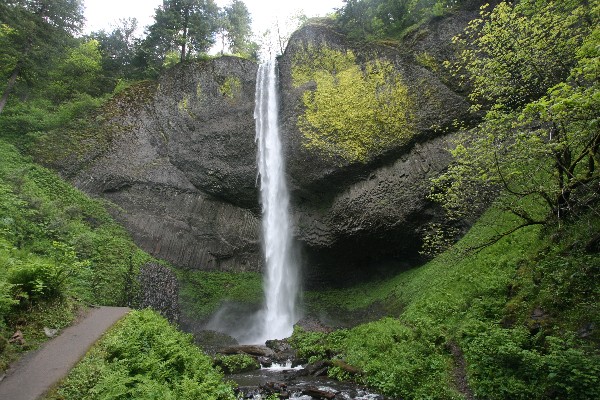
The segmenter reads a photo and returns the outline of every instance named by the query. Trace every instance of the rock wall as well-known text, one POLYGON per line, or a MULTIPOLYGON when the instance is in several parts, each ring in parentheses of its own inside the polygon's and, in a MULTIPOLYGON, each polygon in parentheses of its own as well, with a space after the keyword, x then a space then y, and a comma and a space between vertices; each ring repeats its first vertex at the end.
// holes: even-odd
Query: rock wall
POLYGON ((281 119, 296 226, 296 236, 304 250, 305 272, 310 281, 319 283, 324 280, 361 279, 386 270, 390 265, 393 270, 418 261, 423 227, 427 223, 441 217, 439 208, 427 200, 431 178, 438 175, 448 164, 450 156, 448 151, 455 121, 469 121, 468 102, 455 88, 449 86, 440 66, 444 58, 452 54, 449 38, 461 31, 474 13, 466 12, 424 26, 417 37, 412 37, 400 47, 370 45, 368 49, 359 43, 352 43, 328 24, 317 24, 306 26, 293 35, 284 55, 279 60, 282 99, 281 104, 281 119), (374 155, 366 163, 354 163, 321 155, 305 147, 297 122, 299 115, 303 112, 302 95, 312 87, 294 87, 292 76, 296 55, 309 47, 323 46, 342 51, 351 51, 365 62, 378 58, 392 63, 407 85, 415 104, 414 119, 414 136, 409 143, 387 148, 374 155))
MULTIPOLYGON (((458 88, 454 87, 441 66, 443 60, 454 55, 449 38, 461 31, 477 11, 466 11, 425 25, 397 46, 353 43, 327 23, 309 24, 293 35, 285 52, 279 59, 280 119, 292 198, 292 213, 296 225, 295 236, 302 250, 306 275, 314 281, 369 276, 388 265, 396 270, 417 260, 424 225, 440 216, 440 210, 427 200, 431 178, 439 174, 448 165, 450 140, 456 121, 469 121, 468 103, 458 88), (329 157, 307 148, 297 121, 304 111, 303 94, 316 88, 311 83, 298 87, 293 86, 292 73, 297 55, 309 46, 322 46, 342 51, 352 50, 363 69, 370 60, 377 59, 390 63, 405 83, 414 105, 410 140, 378 150, 364 162, 352 162, 329 157)), ((100 115, 98 128, 76 140, 76 148, 85 148, 82 154, 58 148, 60 144, 46 154, 61 154, 59 161, 49 162, 85 191, 102 197, 114 204, 113 213, 122 222, 142 248, 181 267, 211 270, 254 271, 262 269, 260 250, 260 206, 258 202, 255 135, 253 119, 256 63, 233 57, 222 57, 212 60, 181 64, 166 72, 157 84, 147 83, 117 96, 100 115)))
POLYGON ((155 256, 187 268, 245 271, 256 271, 261 269, 259 205, 256 183, 255 139, 253 115, 256 63, 234 57, 222 57, 217 59, 178 65, 164 74, 157 84, 147 83, 126 90, 106 105, 98 117, 100 125, 89 133, 80 136, 70 150, 60 151, 65 142, 54 140, 55 149, 45 149, 46 154, 62 154, 61 158, 50 163, 83 190, 110 201, 113 213, 129 231, 138 245, 155 256))

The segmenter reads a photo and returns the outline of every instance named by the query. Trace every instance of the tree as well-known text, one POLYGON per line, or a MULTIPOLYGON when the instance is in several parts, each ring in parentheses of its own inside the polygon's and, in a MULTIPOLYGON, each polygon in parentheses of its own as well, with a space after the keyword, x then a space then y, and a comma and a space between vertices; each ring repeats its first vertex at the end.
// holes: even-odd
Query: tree
POLYGON ((81 0, 7 0, 0 4, 0 41, 2 45, 2 54, 0 58, 8 63, 0 70, 2 74, 2 79, 6 81, 0 101, 0 114, 4 108, 19 79, 32 83, 51 57, 62 51, 66 41, 70 40, 73 34, 79 31, 83 22, 83 9, 81 0))
POLYGON ((493 237, 491 242, 526 226, 563 220, 583 209, 595 209, 600 195, 600 90, 599 79, 600 32, 599 28, 600 0, 584 2, 577 1, 525 0, 516 5, 503 2, 491 11, 483 9, 480 18, 473 21, 455 42, 464 48, 454 73, 465 78, 472 90, 470 96, 476 110, 486 111, 482 123, 459 138, 453 151, 454 161, 446 173, 434 181, 432 198, 442 203, 451 219, 463 218, 487 207, 493 199, 497 205, 515 216, 515 226, 493 237))
POLYGON ((102 57, 102 68, 106 76, 114 80, 121 78, 127 79, 133 77, 135 67, 134 63, 136 48, 139 40, 134 36, 138 26, 138 21, 134 18, 120 19, 120 20, 110 33, 103 30, 91 34, 91 38, 98 41, 100 50, 102 57))
POLYGON ((147 37, 144 44, 146 55, 155 61, 162 63, 169 51, 178 50, 180 62, 189 59, 194 55, 206 52, 214 43, 214 35, 217 29, 218 8, 213 0, 164 0, 162 5, 155 10, 155 22, 148 28, 147 37))
POLYGON ((231 52, 235 54, 250 54, 252 51, 253 44, 251 40, 251 25, 252 19, 249 11, 244 2, 239 0, 233 0, 230 4, 223 9, 223 20, 226 33, 225 34, 231 52))
POLYGON ((100 43, 92 38, 91 40, 81 40, 80 44, 68 50, 66 56, 58 61, 55 67, 50 70, 49 75, 49 83, 46 97, 47 96, 53 100, 56 104, 66 101, 72 100, 80 94, 87 94, 93 96, 98 96, 105 90, 102 75, 102 58, 99 47, 100 43))

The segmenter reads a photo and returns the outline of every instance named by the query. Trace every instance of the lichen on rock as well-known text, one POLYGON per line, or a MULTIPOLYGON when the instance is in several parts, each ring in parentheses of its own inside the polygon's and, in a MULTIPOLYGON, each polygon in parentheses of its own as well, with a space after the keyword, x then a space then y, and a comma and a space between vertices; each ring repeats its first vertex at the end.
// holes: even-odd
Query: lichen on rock
POLYGON ((413 102, 401 75, 388 60, 375 58, 360 66, 352 49, 344 51, 330 48, 324 43, 319 46, 309 45, 304 50, 295 53, 292 65, 292 74, 293 84, 296 88, 313 82, 315 89, 304 91, 302 98, 304 111, 298 118, 298 127, 303 136, 303 144, 307 149, 314 150, 329 156, 338 156, 349 162, 365 162, 374 154, 409 141, 414 131, 412 120, 413 102))

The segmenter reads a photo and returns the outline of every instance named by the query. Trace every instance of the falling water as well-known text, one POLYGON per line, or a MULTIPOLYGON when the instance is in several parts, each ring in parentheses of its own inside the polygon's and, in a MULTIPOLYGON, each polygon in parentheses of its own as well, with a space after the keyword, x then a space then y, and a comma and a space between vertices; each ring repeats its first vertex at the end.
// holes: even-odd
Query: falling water
POLYGON ((295 258, 292 254, 292 230, 289 213, 289 196, 285 179, 284 163, 278 125, 278 110, 276 86, 276 61, 272 59, 260 65, 257 76, 255 113, 256 129, 256 138, 258 146, 258 165, 262 206, 263 249, 265 254, 266 268, 264 283, 266 300, 260 323, 256 343, 269 339, 280 339, 291 335, 296 318, 296 301, 298 290, 298 270, 295 258))

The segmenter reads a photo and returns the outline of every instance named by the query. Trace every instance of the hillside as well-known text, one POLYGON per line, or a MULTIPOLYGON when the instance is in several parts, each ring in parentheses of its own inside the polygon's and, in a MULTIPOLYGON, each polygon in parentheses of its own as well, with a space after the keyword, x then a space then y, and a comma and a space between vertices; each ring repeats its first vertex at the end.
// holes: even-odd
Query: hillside
MULTIPOLYGON (((391 399, 600 399, 600 1, 525 0, 484 5, 480 0, 350 1, 331 18, 308 20, 290 37, 284 52, 277 57, 279 119, 293 228, 293 249, 302 267, 300 320, 288 340, 299 363, 334 378, 368 386, 391 399)), ((265 269, 254 116, 258 63, 250 55, 250 42, 239 55, 208 56, 173 39, 169 49, 158 46, 160 17, 146 39, 119 47, 124 54, 111 54, 113 36, 76 37, 68 27, 39 18, 23 2, 0 5, 0 43, 8 50, 0 54, 0 76, 7 79, 0 111, 0 376, 10 363, 47 340, 44 328, 63 329, 91 304, 142 308, 111 330, 48 398, 234 398, 233 383, 223 383, 222 372, 256 367, 257 361, 247 355, 205 355, 243 337, 249 321, 261 308, 265 295, 261 280, 265 269), (31 26, 47 27, 48 44, 35 39, 36 49, 18 52, 31 26), (38 50, 53 47, 52 62, 40 63, 38 50)))

